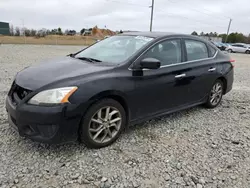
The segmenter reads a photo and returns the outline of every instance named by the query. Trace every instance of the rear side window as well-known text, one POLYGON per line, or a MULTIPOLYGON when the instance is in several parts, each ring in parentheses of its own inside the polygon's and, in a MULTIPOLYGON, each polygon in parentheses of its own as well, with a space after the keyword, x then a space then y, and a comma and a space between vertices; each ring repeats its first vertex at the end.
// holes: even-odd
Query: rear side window
POLYGON ((206 44, 202 42, 194 40, 185 40, 185 44, 187 53, 187 60, 190 61, 202 59, 207 58, 209 57, 208 52, 208 50, 206 44))

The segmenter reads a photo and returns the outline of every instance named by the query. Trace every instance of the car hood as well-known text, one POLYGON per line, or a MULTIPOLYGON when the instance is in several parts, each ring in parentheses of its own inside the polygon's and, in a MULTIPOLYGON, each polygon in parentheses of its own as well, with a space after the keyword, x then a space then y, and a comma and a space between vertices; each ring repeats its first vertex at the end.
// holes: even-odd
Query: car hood
POLYGON ((32 66, 29 67, 24 69, 17 74, 15 80, 16 84, 24 88, 31 90, 35 90, 51 83, 62 80, 68 78, 72 78, 78 76, 84 76, 84 75, 105 70, 111 69, 114 67, 99 65, 101 64, 92 64, 88 62, 81 60, 69 57, 62 57, 64 58, 59 58, 50 60, 46 62, 41 62, 40 64, 32 66))

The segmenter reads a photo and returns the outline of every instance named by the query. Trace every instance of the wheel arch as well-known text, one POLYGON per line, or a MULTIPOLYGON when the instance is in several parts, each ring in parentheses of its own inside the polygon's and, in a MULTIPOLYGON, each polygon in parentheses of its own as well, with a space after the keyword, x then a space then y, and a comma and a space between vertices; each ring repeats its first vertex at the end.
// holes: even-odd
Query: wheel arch
POLYGON ((129 107, 125 94, 119 91, 113 90, 108 90, 96 94, 89 99, 89 104, 87 110, 84 112, 86 113, 89 107, 93 105, 95 103, 102 99, 106 98, 110 98, 120 103, 124 109, 126 113, 126 121, 127 119, 126 125, 128 124, 130 117, 130 111, 129 107))
POLYGON ((223 84, 224 88, 223 86, 223 94, 225 94, 227 90, 227 81, 225 77, 222 76, 220 77, 216 80, 221 80, 223 84))

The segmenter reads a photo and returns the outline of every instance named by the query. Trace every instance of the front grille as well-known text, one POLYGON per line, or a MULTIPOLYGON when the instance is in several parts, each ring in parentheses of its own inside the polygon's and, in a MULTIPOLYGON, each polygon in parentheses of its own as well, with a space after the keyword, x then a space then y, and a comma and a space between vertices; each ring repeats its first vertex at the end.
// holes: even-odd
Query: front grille
POLYGON ((13 103, 16 104, 17 104, 23 99, 30 93, 33 91, 24 88, 18 85, 17 85, 14 81, 10 90, 9 96, 11 97, 13 103))

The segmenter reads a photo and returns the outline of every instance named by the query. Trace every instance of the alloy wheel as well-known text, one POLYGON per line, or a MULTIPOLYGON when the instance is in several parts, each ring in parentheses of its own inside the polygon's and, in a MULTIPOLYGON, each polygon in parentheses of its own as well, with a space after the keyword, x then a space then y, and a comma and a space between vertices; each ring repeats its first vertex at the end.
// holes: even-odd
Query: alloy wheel
POLYGON ((92 140, 97 143, 106 143, 112 140, 118 133, 121 128, 122 121, 122 117, 121 114, 117 108, 110 106, 106 106, 106 107, 99 109, 92 117, 89 123, 89 134, 92 140))
POLYGON ((217 82, 213 87, 210 95, 210 103, 215 106, 216 105, 220 102, 223 92, 223 85, 222 87, 221 83, 217 82))

